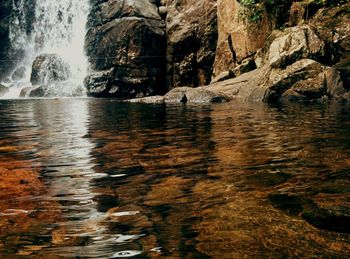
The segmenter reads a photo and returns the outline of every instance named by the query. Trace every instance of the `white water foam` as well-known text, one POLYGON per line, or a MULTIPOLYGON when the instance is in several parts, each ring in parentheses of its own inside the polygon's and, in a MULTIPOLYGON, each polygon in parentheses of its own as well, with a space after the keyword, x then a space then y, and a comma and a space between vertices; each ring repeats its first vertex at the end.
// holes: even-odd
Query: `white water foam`
POLYGON ((36 4, 34 8, 34 17, 28 19, 28 15, 33 15, 29 13, 27 4, 29 0, 12 0, 14 13, 10 26, 10 35, 11 45, 18 50, 23 51, 23 59, 19 61, 14 72, 20 68, 25 68, 24 74, 20 79, 11 77, 6 82, 2 82, 3 85, 10 87, 10 91, 2 98, 17 98, 23 88, 32 86, 30 81, 32 65, 36 57, 42 54, 48 54, 54 56, 58 56, 67 66, 69 70, 69 77, 63 81, 59 82, 55 82, 49 78, 45 83, 45 92, 49 93, 51 97, 64 97, 76 95, 84 95, 83 81, 87 72, 88 64, 87 58, 84 52, 84 45, 86 30, 85 28, 88 14, 90 9, 89 0, 36 0, 36 4), (28 34, 28 27, 32 28, 28 34), (33 24, 28 24, 31 20, 33 24))

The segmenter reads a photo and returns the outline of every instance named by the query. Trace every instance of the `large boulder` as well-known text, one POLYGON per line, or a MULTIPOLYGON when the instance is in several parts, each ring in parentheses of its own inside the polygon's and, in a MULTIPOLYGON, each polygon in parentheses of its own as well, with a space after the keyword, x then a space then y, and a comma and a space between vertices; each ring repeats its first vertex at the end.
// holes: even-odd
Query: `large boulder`
POLYGON ((54 54, 42 54, 37 56, 32 65, 31 80, 32 85, 48 85, 55 82, 60 82, 68 80, 70 77, 70 72, 69 65, 62 60, 58 55, 54 54))
POLYGON ((91 71, 85 81, 88 95, 96 97, 114 97, 122 99, 147 96, 164 92, 165 72, 165 52, 166 46, 165 25, 158 13, 157 6, 148 0, 131 1, 129 0, 124 1, 116 0, 102 1, 96 0, 92 1, 94 5, 89 16, 89 28, 85 42, 88 57, 91 65, 91 71))
POLYGON ((82 85, 78 85, 71 81, 71 74, 69 65, 61 58, 56 54, 42 54, 37 56, 32 65, 31 80, 32 87, 24 88, 20 95, 22 97, 50 97, 63 96, 67 97, 82 96, 84 93, 84 89, 82 85))
MULTIPOLYGON (((259 64, 257 69, 239 76, 235 78, 219 82, 220 78, 230 77, 234 76, 229 64, 220 58, 220 62, 224 62, 222 68, 226 68, 227 72, 223 73, 214 81, 218 82, 207 87, 209 91, 226 93, 232 99, 236 98, 245 100, 273 102, 279 100, 321 100, 333 98, 338 99, 349 99, 350 82, 349 47, 350 27, 348 26, 350 21, 349 4, 345 4, 334 7, 320 9, 307 24, 295 26, 281 31, 273 31, 268 39, 264 39, 264 47, 254 55, 255 64, 259 64)), ((219 6, 219 36, 220 34, 220 4, 219 6)), ((220 36, 219 38, 218 51, 220 48, 220 36)), ((235 70, 240 65, 234 64, 235 70)), ((227 42, 233 42, 231 37, 227 42)), ((235 59, 239 59, 236 54, 235 59)), ((241 55, 241 59, 246 55, 241 55)))
POLYGON ((216 83, 206 87, 210 92, 225 94, 231 99, 239 99, 251 101, 257 101, 274 102, 280 100, 297 101, 301 100, 305 101, 318 99, 331 98, 342 98, 346 96, 346 91, 340 78, 339 72, 316 61, 309 59, 302 59, 284 68, 273 68, 267 65, 255 70, 232 79, 216 83))
POLYGON ((275 39, 271 44, 269 48, 268 57, 267 56, 269 66, 276 68, 283 68, 303 58, 308 58, 321 61, 325 59, 325 42, 318 37, 312 29, 308 26, 297 26, 288 29, 282 32, 276 30, 270 37, 275 39))
POLYGON ((196 0, 183 1, 175 0, 166 1, 166 6, 161 7, 160 10, 166 9, 167 41, 167 85, 169 89, 180 86, 188 86, 195 87, 208 84, 211 79, 217 41, 217 17, 216 0, 204 0, 200 1, 196 0))

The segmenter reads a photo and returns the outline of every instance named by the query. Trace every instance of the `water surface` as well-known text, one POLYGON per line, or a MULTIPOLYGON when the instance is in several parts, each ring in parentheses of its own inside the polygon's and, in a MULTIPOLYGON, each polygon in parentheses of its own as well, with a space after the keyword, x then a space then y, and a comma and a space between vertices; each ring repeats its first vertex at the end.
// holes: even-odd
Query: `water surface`
POLYGON ((125 104, 110 100, 80 99, 55 99, 51 100, 0 100, 0 252, 2 259, 21 255, 27 258, 124 258, 250 258, 329 257, 346 258, 350 256, 350 106, 345 104, 320 104, 271 107, 254 103, 209 105, 155 105, 125 104))

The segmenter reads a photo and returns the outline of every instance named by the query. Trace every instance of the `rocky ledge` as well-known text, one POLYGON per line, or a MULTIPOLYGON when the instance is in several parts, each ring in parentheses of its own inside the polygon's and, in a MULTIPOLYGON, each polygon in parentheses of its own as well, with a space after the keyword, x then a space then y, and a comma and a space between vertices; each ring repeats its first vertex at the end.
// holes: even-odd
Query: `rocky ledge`
POLYGON ((273 102, 282 100, 295 101, 302 101, 336 99, 343 99, 350 100, 350 3, 340 7, 326 8, 320 9, 310 21, 283 30, 276 30, 271 33, 264 46, 251 57, 250 61, 235 67, 235 71, 241 70, 237 77, 231 70, 223 72, 214 79, 212 84, 198 88, 182 87, 173 89, 163 97, 157 97, 128 100, 132 102, 213 102, 221 102, 236 99, 255 101, 273 102))

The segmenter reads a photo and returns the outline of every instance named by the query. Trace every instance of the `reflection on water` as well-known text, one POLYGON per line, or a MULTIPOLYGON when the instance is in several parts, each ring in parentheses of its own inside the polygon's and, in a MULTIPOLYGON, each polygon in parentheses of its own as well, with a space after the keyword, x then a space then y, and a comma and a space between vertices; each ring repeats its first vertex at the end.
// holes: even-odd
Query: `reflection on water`
POLYGON ((225 104, 206 106, 121 104, 110 100, 62 99, 52 100, 0 101, 0 110, 0 252, 3 257, 19 255, 35 258, 81 257, 86 258, 211 258, 349 257, 350 253, 350 137, 350 107, 342 104, 277 107, 269 107, 257 104, 225 104))

